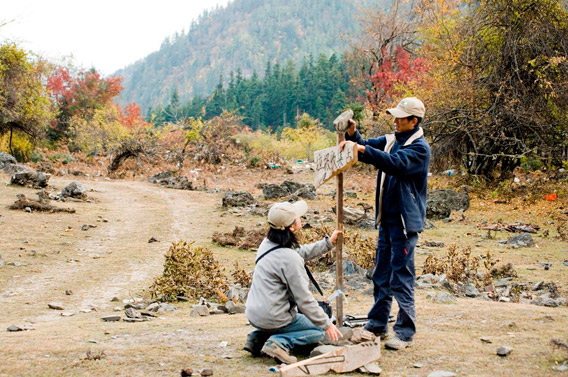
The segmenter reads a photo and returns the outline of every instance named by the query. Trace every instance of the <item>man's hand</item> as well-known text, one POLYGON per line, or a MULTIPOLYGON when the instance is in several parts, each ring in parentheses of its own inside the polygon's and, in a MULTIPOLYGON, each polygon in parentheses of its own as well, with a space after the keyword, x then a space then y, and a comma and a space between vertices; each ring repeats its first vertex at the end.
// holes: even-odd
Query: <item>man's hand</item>
POLYGON ((334 324, 331 324, 325 331, 329 339, 333 341, 336 341, 343 337, 342 333, 340 332, 334 324))
POLYGON ((336 244, 337 240, 339 234, 343 234, 343 231, 339 230, 334 230, 333 234, 331 235, 330 240, 334 246, 336 244))
POLYGON ((355 134, 356 130, 356 121, 352 119, 349 119, 348 122, 348 126, 346 130, 349 136, 353 136, 355 134))
MULTIPOLYGON (((356 148, 357 152, 364 153, 366 148, 364 145, 361 145, 356 143, 356 148)), ((341 142, 340 143, 338 146, 339 146, 339 150, 342 151, 347 143, 351 143, 350 142, 345 140, 341 142)))

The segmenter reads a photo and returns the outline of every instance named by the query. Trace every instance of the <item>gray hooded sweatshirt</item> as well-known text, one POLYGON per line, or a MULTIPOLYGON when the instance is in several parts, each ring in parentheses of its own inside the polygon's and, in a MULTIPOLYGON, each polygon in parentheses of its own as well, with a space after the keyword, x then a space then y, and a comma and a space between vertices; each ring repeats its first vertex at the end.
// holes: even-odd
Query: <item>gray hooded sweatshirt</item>
MULTIPOLYGON (((304 267, 304 261, 317 257, 332 249, 333 245, 327 236, 322 240, 301 246, 297 249, 285 248, 276 249, 261 259, 255 267, 252 284, 248 296, 246 304, 246 315, 248 320, 257 327, 264 329, 276 329, 289 325, 295 317, 298 311, 296 306, 319 328, 325 330, 332 324, 331 320, 320 307, 309 289, 309 279, 304 267)), ((265 238, 259 247, 256 258, 278 245, 265 238)))

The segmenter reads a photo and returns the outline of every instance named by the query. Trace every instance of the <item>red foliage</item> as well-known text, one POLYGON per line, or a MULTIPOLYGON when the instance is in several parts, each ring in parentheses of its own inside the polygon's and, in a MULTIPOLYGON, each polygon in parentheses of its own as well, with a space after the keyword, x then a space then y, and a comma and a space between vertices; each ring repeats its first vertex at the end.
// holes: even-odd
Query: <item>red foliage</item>
POLYGON ((121 119, 121 123, 130 129, 137 129, 142 127, 146 127, 148 124, 143 119, 141 112, 141 108, 135 103, 129 103, 121 112, 122 114, 121 119))
POLYGON ((399 45, 395 51, 394 55, 385 50, 383 52, 384 57, 383 62, 380 66, 375 66, 373 70, 375 72, 369 77, 372 87, 367 93, 367 99, 371 106, 375 108, 379 107, 381 103, 391 100, 403 94, 401 88, 406 84, 418 80, 421 74, 427 70, 427 66, 423 60, 418 57, 412 59, 410 53, 405 50, 399 45))

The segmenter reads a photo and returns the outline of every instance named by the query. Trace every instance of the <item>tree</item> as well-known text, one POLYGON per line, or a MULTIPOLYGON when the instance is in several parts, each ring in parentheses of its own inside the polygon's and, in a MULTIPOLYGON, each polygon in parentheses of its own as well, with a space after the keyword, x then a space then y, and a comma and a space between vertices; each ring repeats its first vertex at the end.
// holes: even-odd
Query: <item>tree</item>
POLYGON ((57 116, 57 121, 52 130, 51 137, 57 140, 64 136, 68 136, 69 122, 72 117, 77 116, 87 120, 93 117, 96 111, 104 108, 104 107, 113 103, 113 99, 122 91, 121 78, 112 76, 106 79, 102 78, 98 72, 94 69, 79 72, 77 75, 73 75, 67 67, 59 67, 47 81, 47 89, 51 91, 53 97, 59 108, 59 112, 57 116))
POLYGON ((46 63, 42 61, 34 61, 24 50, 20 49, 14 44, 5 44, 0 46, 0 135, 10 132, 9 148, 12 154, 12 135, 15 130, 36 138, 53 116, 49 97, 42 83, 45 78, 47 71, 46 63))
POLYGON ((426 35, 424 51, 432 63, 431 77, 434 83, 427 102, 431 104, 428 129, 435 143, 434 156, 438 161, 451 159, 461 162, 469 173, 493 178, 510 176, 524 156, 541 159, 553 165, 560 166, 568 154, 568 128, 565 117, 568 112, 568 14, 565 2, 560 0, 473 0, 449 13, 452 17, 438 18, 426 35))
POLYGON ((282 131, 281 138, 293 142, 300 143, 305 148, 307 161, 311 160, 312 152, 312 148, 317 139, 324 131, 318 119, 314 119, 305 112, 296 119, 297 124, 297 128, 285 127, 282 131))

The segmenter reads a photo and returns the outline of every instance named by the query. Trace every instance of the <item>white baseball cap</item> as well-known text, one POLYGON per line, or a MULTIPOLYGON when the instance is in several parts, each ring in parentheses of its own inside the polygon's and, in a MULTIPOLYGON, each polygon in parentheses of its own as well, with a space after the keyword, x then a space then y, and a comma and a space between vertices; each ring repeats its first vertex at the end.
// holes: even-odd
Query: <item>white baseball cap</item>
POLYGON ((425 112, 425 107, 422 101, 415 97, 408 97, 401 100, 398 104, 396 108, 387 109, 386 112, 396 118, 405 118, 409 116, 414 116, 424 118, 425 112))
POLYGON ((283 230, 290 226, 294 223, 296 219, 302 216, 306 213, 308 209, 306 201, 301 200, 294 203, 284 202, 274 203, 276 204, 272 205, 268 213, 268 222, 271 228, 283 230))

